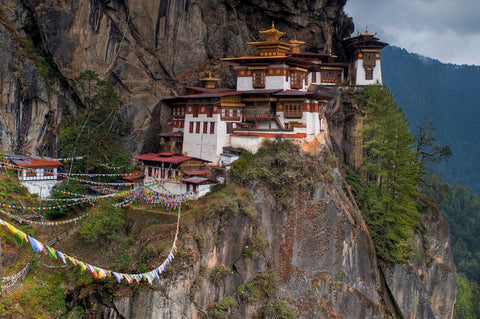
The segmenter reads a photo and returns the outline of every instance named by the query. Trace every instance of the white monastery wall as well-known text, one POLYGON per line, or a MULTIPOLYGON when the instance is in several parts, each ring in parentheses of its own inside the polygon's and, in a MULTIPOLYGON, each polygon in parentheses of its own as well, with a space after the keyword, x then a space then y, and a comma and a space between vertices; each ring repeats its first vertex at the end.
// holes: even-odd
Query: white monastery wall
POLYGON ((253 90, 254 89, 253 86, 252 77, 237 77, 237 88, 235 88, 239 91, 253 90))
POLYGON ((365 70, 363 66, 363 59, 357 59, 354 64, 356 71, 356 75, 355 84, 358 85, 373 85, 378 84, 376 83, 382 84, 381 64, 379 59, 376 61, 376 65, 373 70, 373 75, 372 80, 366 80, 365 77, 365 70))
POLYGON ((183 153, 186 155, 212 161, 214 165, 218 162, 217 149, 217 140, 220 136, 218 131, 220 126, 219 114, 213 114, 211 118, 204 114, 200 114, 196 117, 188 113, 185 118, 185 123, 183 145, 183 153), (211 135, 211 122, 215 122, 214 127, 214 133, 211 135), (190 122, 194 122, 193 132, 190 134, 190 122), (207 131, 205 134, 203 129, 205 121, 207 124, 207 131), (197 123, 201 123, 197 134, 197 123))
POLYGON ((56 180, 45 180, 41 181, 22 181, 21 184, 26 187, 27 187, 28 191, 33 194, 38 194, 40 198, 45 199, 45 198, 49 198, 51 194, 51 189, 60 181, 56 180))
MULTIPOLYGON (((290 89, 290 83, 286 81, 286 77, 282 75, 283 76, 271 76, 267 75, 265 81, 265 89, 290 89)), ((252 78, 248 78, 251 80, 252 82, 252 78)))

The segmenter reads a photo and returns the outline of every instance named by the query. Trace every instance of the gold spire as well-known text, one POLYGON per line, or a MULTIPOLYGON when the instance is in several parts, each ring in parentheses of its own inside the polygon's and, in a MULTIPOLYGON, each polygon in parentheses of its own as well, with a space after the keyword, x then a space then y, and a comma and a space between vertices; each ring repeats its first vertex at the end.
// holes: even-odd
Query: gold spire
POLYGON ((206 77, 199 80, 201 81, 219 81, 220 79, 212 77, 212 74, 210 70, 209 73, 208 77, 206 77))
POLYGON ((367 36, 374 36, 377 34, 369 33, 368 28, 368 26, 366 26, 366 28, 365 33, 363 33, 360 35, 367 36))
POLYGON ((280 37, 284 35, 286 33, 280 31, 275 28, 274 21, 272 21, 272 25, 271 29, 260 31, 260 33, 265 35, 267 41, 277 41, 281 38, 280 37))
POLYGON ((204 83, 204 87, 206 88, 213 89, 216 87, 216 84, 220 79, 212 77, 211 71, 210 70, 208 77, 202 78, 199 80, 202 81, 204 83))

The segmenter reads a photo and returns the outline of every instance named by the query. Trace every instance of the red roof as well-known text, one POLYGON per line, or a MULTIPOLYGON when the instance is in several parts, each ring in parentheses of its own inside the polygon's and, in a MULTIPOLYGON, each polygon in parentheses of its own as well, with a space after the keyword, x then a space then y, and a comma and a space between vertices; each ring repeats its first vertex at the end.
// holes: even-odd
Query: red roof
POLYGON ((20 160, 12 160, 17 166, 24 167, 34 168, 51 167, 58 167, 64 165, 60 162, 55 160, 42 159, 38 158, 24 158, 20 160))
POLYGON ((177 99, 182 100, 193 98, 211 98, 227 96, 236 95, 237 95, 241 94, 237 91, 232 90, 228 90, 228 91, 223 90, 221 91, 216 91, 200 93, 196 94, 186 95, 179 96, 167 97, 162 100, 166 101, 173 100, 177 99))
POLYGON ((288 89, 290 90, 283 90, 279 92, 273 94, 271 95, 278 96, 300 96, 315 95, 315 93, 303 91, 298 90, 294 90, 288 89))
POLYGON ((195 184, 201 184, 206 182, 213 183, 217 183, 213 181, 210 181, 208 178, 196 176, 191 176, 193 177, 183 178, 179 180, 182 181, 186 183, 195 184))
POLYGON ((182 173, 188 176, 208 175, 209 173, 209 171, 201 170, 195 170, 191 169, 193 170, 182 170, 182 173))
POLYGON ((191 160, 196 160, 204 162, 211 162, 206 160, 198 158, 183 155, 169 152, 165 152, 161 153, 149 153, 136 156, 135 159, 150 161, 159 162, 174 163, 176 164, 191 160))

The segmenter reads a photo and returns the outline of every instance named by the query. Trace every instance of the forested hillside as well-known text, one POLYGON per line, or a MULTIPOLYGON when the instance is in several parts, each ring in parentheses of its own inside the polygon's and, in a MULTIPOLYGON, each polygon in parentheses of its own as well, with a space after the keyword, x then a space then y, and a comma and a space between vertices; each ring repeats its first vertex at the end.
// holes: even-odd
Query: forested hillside
POLYGON ((449 182, 454 182, 471 188, 475 193, 480 194, 480 171, 478 167, 480 163, 480 134, 478 128, 480 120, 480 66, 475 66, 444 64, 436 60, 409 53, 406 50, 390 46, 382 50, 382 71, 384 84, 396 95, 395 100, 402 108, 410 122, 413 131, 424 115, 434 123, 437 129, 435 136, 441 144, 447 145, 451 148, 453 155, 448 162, 437 167, 438 173, 449 182))
POLYGON ((453 185, 445 182, 435 174, 431 173, 426 176, 425 183, 422 188, 423 192, 431 197, 441 212, 450 229, 452 250, 456 267, 460 277, 457 280, 458 289, 457 292, 457 301, 455 309, 455 318, 480 318, 480 243, 478 240, 478 235, 480 231, 480 198, 474 194, 467 188, 457 184, 453 185))

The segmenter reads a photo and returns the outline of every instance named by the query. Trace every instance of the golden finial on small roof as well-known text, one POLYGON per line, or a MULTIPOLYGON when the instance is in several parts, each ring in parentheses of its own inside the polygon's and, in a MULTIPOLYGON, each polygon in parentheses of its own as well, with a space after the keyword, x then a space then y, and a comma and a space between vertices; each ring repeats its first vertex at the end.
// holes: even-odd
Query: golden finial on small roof
POLYGON ((366 26, 366 28, 365 33, 360 34, 366 36, 373 36, 377 34, 369 33, 368 28, 368 26, 366 26))
POLYGON ((296 35, 295 37, 294 35, 294 39, 290 40, 289 39, 289 43, 290 43, 297 46, 307 43, 304 41, 298 40, 296 35))
POLYGON ((208 77, 206 77, 199 80, 201 81, 219 81, 220 79, 212 77, 212 74, 210 70, 209 73, 208 77))
POLYGON ((269 41, 274 41, 279 40, 280 37, 286 33, 284 32, 282 32, 276 29, 275 26, 274 21, 272 21, 272 25, 271 29, 260 31, 260 33, 265 35, 268 42, 269 41))

